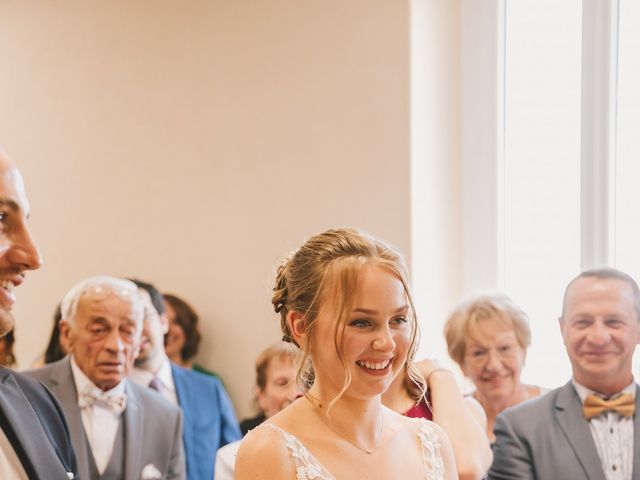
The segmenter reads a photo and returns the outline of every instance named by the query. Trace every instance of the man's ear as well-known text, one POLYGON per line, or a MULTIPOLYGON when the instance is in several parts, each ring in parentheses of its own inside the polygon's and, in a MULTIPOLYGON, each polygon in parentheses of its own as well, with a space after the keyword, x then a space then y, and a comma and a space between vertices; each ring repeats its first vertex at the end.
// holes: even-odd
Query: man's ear
POLYGON ((134 345, 134 347, 132 351, 132 355, 134 360, 137 359, 140 353, 142 343, 140 337, 137 342, 134 345))
POLYGON ((159 319, 161 323, 163 334, 164 335, 168 334, 169 326, 169 319, 165 311, 164 313, 160 314, 159 315, 159 319))
POLYGON ((564 331, 564 323, 565 321, 563 316, 560 316, 558 319, 558 323, 561 334, 563 340, 563 344, 565 344, 566 346, 564 331))
POLYGON ((138 358, 141 349, 142 343, 142 336, 147 319, 145 315, 142 321, 142 324, 136 334, 136 338, 135 338, 132 351, 132 355, 134 360, 138 358))
POLYGON ((73 352, 74 340, 72 333, 72 329, 70 325, 67 320, 60 320, 59 325, 59 340, 60 344, 64 346, 68 353, 73 352))
POLYGON ((287 324, 294 340, 303 350, 307 343, 307 332, 306 323, 304 315, 296 311, 289 311, 287 314, 287 324))

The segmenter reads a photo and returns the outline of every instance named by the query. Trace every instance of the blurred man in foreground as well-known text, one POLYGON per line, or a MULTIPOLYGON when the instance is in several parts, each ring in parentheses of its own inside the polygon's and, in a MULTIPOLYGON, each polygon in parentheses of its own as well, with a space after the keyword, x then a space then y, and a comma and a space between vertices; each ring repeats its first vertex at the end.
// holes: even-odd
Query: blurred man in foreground
MULTIPOLYGON (((0 478, 26 480, 72 479, 77 475, 76 464, 66 423, 59 406, 48 391, 39 383, 5 368, 0 368, 0 478)), ((12 290, 23 282, 26 271, 38 269, 42 262, 39 252, 30 234, 26 221, 29 215, 29 207, 20 173, 0 147, 0 337, 13 329, 13 319, 11 312, 15 299, 12 290)))

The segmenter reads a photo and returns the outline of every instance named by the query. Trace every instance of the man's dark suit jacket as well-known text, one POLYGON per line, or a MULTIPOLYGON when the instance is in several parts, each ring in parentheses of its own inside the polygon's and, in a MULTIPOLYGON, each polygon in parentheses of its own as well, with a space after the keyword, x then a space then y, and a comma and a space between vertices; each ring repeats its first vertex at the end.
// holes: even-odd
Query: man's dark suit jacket
POLYGON ((65 418, 59 405, 50 392, 39 382, 5 368, 0 368, 0 426, 14 448, 30 480, 53 480, 75 478, 77 471, 76 461, 65 418))

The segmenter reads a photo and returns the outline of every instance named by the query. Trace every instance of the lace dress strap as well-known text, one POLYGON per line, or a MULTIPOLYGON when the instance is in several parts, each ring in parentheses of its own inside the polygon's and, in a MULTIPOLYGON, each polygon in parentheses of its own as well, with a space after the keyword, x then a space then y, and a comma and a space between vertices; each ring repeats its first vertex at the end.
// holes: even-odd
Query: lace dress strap
POLYGON ((420 430, 418 435, 421 446, 424 470, 426 480, 444 480, 444 466, 440 451, 440 445, 437 433, 431 424, 423 418, 415 419, 420 422, 420 430))
POLYGON ((329 473, 320 463, 297 439, 294 435, 290 434, 279 427, 271 423, 266 423, 265 425, 275 430, 281 434, 285 442, 287 448, 294 461, 296 469, 296 480, 336 480, 334 476, 329 473))

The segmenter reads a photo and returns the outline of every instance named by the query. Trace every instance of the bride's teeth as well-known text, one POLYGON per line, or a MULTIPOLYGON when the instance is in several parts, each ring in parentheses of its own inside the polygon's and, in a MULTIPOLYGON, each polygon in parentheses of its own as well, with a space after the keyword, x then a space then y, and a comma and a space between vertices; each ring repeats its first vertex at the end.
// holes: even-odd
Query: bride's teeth
POLYGON ((11 292, 13 288, 13 283, 10 281, 7 280, 0 282, 0 287, 10 292, 11 292))
POLYGON ((385 360, 387 361, 380 362, 358 361, 357 363, 360 365, 372 370, 381 370, 385 368, 389 365, 390 361, 391 360, 385 360))

